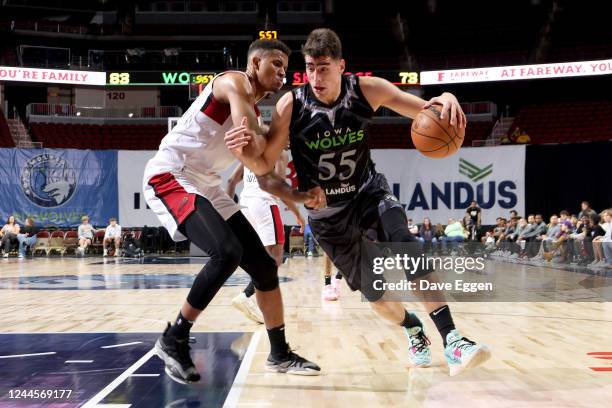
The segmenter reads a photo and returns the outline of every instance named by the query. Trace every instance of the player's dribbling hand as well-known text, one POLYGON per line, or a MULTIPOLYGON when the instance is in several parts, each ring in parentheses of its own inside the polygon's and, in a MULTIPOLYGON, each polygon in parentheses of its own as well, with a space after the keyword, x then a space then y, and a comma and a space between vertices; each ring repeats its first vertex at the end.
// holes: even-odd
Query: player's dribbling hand
POLYGON ((327 206, 325 193, 323 189, 318 186, 306 191, 310 198, 304 201, 304 205, 312 209, 321 209, 327 206))
POLYGON ((430 99, 422 109, 426 109, 434 104, 438 104, 442 105, 442 111, 439 119, 444 119, 450 112, 450 124, 459 128, 465 128, 467 124, 467 119, 456 97, 450 93, 446 92, 441 95, 430 99))
POLYGON ((248 145, 254 136, 254 132, 250 130, 247 126, 247 118, 243 117, 241 121, 240 126, 235 127, 226 132, 224 139, 226 146, 229 150, 235 153, 241 153, 244 146, 248 145))

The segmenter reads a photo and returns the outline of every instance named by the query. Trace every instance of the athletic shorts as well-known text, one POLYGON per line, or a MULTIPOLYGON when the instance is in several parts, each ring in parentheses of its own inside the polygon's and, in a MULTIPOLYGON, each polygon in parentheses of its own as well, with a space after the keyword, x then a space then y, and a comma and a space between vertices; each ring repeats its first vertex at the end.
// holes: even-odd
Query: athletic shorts
POLYGON ((195 204, 196 196, 200 195, 210 201, 217 212, 226 220, 241 209, 226 193, 220 186, 196 186, 180 173, 168 173, 157 174, 146 180, 143 187, 145 199, 148 205, 155 213, 174 241, 182 241, 188 239, 177 229, 196 209, 195 204))
POLYGON ((279 206, 273 201, 269 199, 257 197, 245 197, 241 199, 241 205, 246 207, 243 211, 246 217, 253 226, 260 238, 264 246, 282 245, 285 241, 284 228, 280 213, 279 206))
POLYGON ((402 208, 400 203, 391 192, 385 177, 381 174, 375 174, 366 187, 341 211, 327 218, 319 219, 309 218, 309 223, 315 237, 319 244, 345 278, 351 290, 361 290, 367 299, 376 298, 375 294, 364 293, 363 289, 372 287, 370 280, 381 279, 372 273, 362 276, 361 254, 363 239, 369 240, 386 241, 380 222, 380 215, 389 209, 396 207, 402 208), (362 278, 366 278, 369 282, 362 282, 362 278))

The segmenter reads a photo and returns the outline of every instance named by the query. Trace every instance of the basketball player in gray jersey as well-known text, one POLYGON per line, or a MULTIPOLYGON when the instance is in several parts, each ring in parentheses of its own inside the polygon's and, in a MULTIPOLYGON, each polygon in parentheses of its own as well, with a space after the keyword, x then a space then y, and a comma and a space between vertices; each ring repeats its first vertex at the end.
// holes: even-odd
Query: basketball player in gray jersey
MULTIPOLYGON (((415 366, 427 366, 431 364, 430 343, 424 332, 423 325, 416 315, 405 310, 401 303, 382 300, 384 292, 373 290, 371 283, 375 277, 361 272, 361 242, 368 230, 378 231, 377 241, 410 243, 417 241, 407 228, 405 214, 398 200, 393 196, 383 175, 376 172, 367 143, 368 126, 375 111, 380 107, 386 107, 406 117, 414 118, 419 111, 435 103, 442 105, 442 118, 449 114, 451 126, 465 127, 466 119, 456 98, 449 92, 427 101, 400 90, 383 78, 343 75, 345 63, 342 57, 340 40, 334 32, 328 29, 317 29, 310 34, 302 50, 305 60, 309 83, 287 93, 278 101, 263 153, 259 155, 242 149, 252 142, 261 143, 264 137, 250 130, 248 126, 238 126, 226 133, 226 144, 234 154, 257 175, 262 188, 275 195, 301 202, 300 194, 305 191, 317 192, 316 204, 309 202, 309 222, 318 242, 344 276, 351 289, 360 290, 380 316, 403 327, 408 337, 410 358, 415 366), (298 181, 298 190, 268 175, 289 138, 298 181)), ((452 376, 485 362, 490 356, 489 348, 463 337, 455 327, 450 310, 441 292, 433 293, 418 293, 442 337, 445 356, 452 376)), ((427 271, 420 271, 421 278, 427 271)))

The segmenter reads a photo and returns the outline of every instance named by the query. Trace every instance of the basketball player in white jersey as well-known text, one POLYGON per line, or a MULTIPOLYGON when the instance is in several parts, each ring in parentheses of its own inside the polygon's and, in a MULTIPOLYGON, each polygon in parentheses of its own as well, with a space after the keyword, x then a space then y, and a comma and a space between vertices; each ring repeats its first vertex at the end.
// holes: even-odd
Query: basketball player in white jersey
MULTIPOLYGON (((196 382, 201 378, 190 356, 189 332, 196 319, 213 298, 230 275, 240 266, 251 276, 256 290, 256 297, 264 318, 271 346, 271 351, 265 364, 268 370, 284 373, 306 375, 319 375, 320 367, 292 352, 285 339, 282 298, 278 284, 277 265, 264 248, 257 234, 241 212, 239 206, 222 190, 220 173, 229 167, 236 159, 225 146, 224 133, 240 123, 260 132, 255 103, 269 92, 276 92, 282 87, 290 52, 289 48, 280 41, 260 40, 250 44, 246 72, 230 71, 217 75, 208 85, 162 141, 158 151, 145 168, 143 187, 146 201, 175 241, 188 239, 208 254, 210 259, 196 278, 174 324, 169 324, 155 346, 156 353, 164 361, 166 373, 175 381, 183 383, 196 382)), ((319 199, 311 192, 303 192, 295 195, 293 200, 318 205, 319 199)), ((245 154, 263 151, 259 141, 245 147, 245 154)))
MULTIPOLYGON (((240 163, 229 178, 226 190, 230 197, 234 197, 237 184, 243 181, 244 185, 240 197, 240 204, 245 207, 245 214, 255 229, 267 251, 275 259, 277 266, 281 267, 285 240, 283 223, 279 209, 279 202, 283 202, 294 215, 302 230, 304 226, 304 221, 302 216, 294 203, 288 200, 282 200, 261 189, 254 173, 240 163)), ((252 298, 254 291, 254 286, 252 280, 245 289, 232 300, 232 305, 243 313, 250 319, 258 323, 263 323, 263 319, 260 311, 252 298)), ((284 179, 288 162, 288 156, 287 152, 282 152, 281 156, 275 167, 275 172, 280 178, 284 179)))

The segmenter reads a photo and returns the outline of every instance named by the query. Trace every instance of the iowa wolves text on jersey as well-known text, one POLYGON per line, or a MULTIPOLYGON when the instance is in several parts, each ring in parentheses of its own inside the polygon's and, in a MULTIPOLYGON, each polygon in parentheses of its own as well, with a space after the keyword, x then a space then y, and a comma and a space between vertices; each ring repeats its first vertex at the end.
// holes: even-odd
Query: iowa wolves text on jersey
POLYGON ((290 143, 300 191, 305 191, 316 186, 324 188, 328 206, 343 206, 343 202, 350 201, 375 172, 367 143, 368 127, 374 112, 360 90, 358 77, 353 75, 343 76, 340 97, 331 105, 327 105, 318 100, 313 94, 309 84, 293 89, 293 108, 290 132, 290 143))

